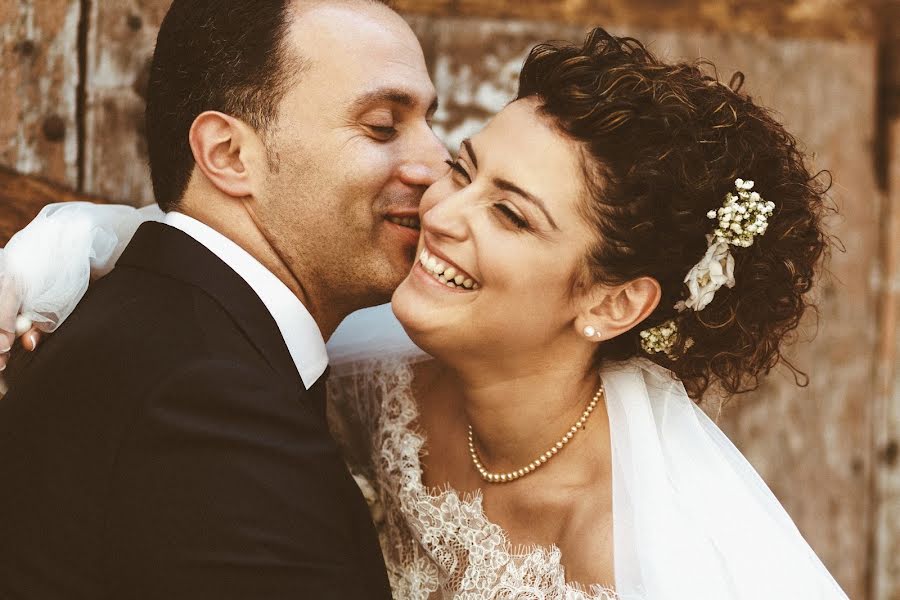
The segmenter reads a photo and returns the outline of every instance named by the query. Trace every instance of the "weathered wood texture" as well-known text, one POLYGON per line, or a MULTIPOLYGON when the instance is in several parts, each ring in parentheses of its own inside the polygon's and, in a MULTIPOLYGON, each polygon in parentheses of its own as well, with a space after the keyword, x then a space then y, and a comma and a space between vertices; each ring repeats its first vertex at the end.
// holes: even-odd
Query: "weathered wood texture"
POLYGON ((681 0, 674 2, 662 0, 480 0, 394 0, 395 7, 412 15, 447 16, 506 19, 513 18, 546 21, 550 20, 585 25, 628 25, 660 30, 699 30, 773 35, 795 37, 822 37, 838 39, 853 39, 870 37, 878 28, 876 10, 880 5, 894 0, 790 0, 775 2, 767 0, 681 0))
POLYGON ((102 203, 106 200, 77 192, 68 187, 47 179, 23 175, 6 167, 0 166, 0 247, 5 246, 11 236, 32 220, 45 205, 56 202, 83 201, 102 203))
POLYGON ((37 0, 0 0, 0 98, 0 164, 12 166, 23 172, 42 175, 75 186, 78 178, 78 138, 77 134, 78 34, 80 4, 79 0, 67 0, 50 3, 37 0))
POLYGON ((144 93, 148 68, 159 26, 170 4, 169 0, 122 0, 115 2, 92 1, 89 22, 86 88, 84 191, 113 197, 137 206, 147 204, 153 200, 147 164, 147 154, 143 134, 144 112, 144 93))
POLYGON ((876 354, 877 359, 874 428, 876 467, 875 476, 874 555, 872 563, 872 598, 896 600, 900 599, 900 355, 900 248, 900 115, 889 123, 887 145, 888 177, 888 201, 883 212, 883 278, 881 282, 881 308, 879 314, 880 333, 876 354))
MULTIPOLYGON (((834 275, 820 286, 821 322, 815 340, 795 346, 792 359, 811 375, 809 388, 799 388, 783 374, 773 374, 760 391, 740 399, 724 411, 720 421, 782 500, 802 531, 853 599, 866 597, 868 544, 872 503, 872 446, 873 352, 878 332, 875 320, 878 293, 871 283, 879 253, 878 241, 880 197, 874 178, 872 141, 875 118, 875 44, 694 33, 655 32, 616 26, 612 31, 636 35, 669 59, 705 57, 715 61, 724 79, 739 67, 747 76, 747 88, 765 105, 777 107, 789 129, 806 142, 816 168, 830 168, 836 177, 832 195, 843 216, 833 222, 834 232, 845 244, 848 252, 835 254, 830 265, 834 275)), ((582 39, 585 29, 544 23, 413 18, 413 23, 431 57, 432 75, 443 103, 435 119, 436 128, 454 149, 514 95, 517 72, 528 49, 537 41, 548 39, 582 39)), ((804 329, 807 338, 814 326, 811 318, 804 329)))

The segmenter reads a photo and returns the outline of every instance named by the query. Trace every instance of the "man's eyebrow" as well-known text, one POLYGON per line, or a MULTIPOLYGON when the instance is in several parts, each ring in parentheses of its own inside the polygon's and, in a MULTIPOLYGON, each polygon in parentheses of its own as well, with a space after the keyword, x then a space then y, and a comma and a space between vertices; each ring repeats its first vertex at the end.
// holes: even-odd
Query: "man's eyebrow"
MULTIPOLYGON (((408 108, 414 108, 418 102, 413 94, 405 90, 398 88, 381 88, 369 92, 362 95, 353 100, 350 106, 351 110, 357 110, 363 108, 368 105, 383 102, 393 103, 408 108)), ((438 104, 438 100, 435 96, 430 104, 427 113, 430 117, 437 110, 438 104)))
MULTIPOLYGON (((538 207, 543 213, 552 227, 559 232, 559 228, 550 214, 544 202, 536 196, 524 190, 515 184, 505 179, 495 177, 492 180, 492 184, 499 189, 517 194, 527 201, 538 207)), ((477 157, 470 139, 466 137, 462 143, 474 168, 478 169, 477 157)))

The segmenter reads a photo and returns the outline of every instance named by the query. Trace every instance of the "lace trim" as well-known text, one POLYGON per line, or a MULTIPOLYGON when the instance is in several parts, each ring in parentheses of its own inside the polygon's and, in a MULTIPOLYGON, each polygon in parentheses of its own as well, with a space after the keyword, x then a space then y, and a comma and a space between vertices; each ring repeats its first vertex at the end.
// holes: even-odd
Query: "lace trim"
POLYGON ((381 401, 373 431, 373 467, 385 521, 380 533, 396 598, 426 599, 439 589, 457 599, 536 600, 616 600, 615 592, 599 585, 584 586, 566 583, 559 547, 527 546, 513 547, 503 528, 489 521, 484 511, 481 493, 460 494, 453 489, 430 489, 422 483, 421 455, 425 440, 412 429, 418 413, 412 391, 413 372, 408 363, 393 361, 376 361, 366 371, 375 387, 373 396, 381 401))

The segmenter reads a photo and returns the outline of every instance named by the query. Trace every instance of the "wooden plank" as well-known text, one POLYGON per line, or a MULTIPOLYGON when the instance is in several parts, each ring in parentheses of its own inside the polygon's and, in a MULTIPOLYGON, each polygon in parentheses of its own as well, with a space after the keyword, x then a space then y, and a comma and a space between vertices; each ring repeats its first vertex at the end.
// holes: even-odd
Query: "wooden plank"
POLYGON ((0 120, 0 163, 27 173, 39 174, 75 186, 78 178, 78 141, 76 119, 76 102, 79 73, 77 44, 80 13, 80 0, 69 0, 47 3, 36 0, 0 0, 0 46, 0 71, 3 75, 3 84, 0 88, 0 104, 3 108, 3 116, 0 120))
POLYGON ((888 131, 888 201, 884 209, 883 264, 881 283, 882 306, 879 315, 879 335, 874 418, 875 432, 874 448, 876 455, 875 488, 874 551, 871 588, 873 600, 897 600, 900 596, 900 116, 891 122, 888 131))
POLYGON ((146 78, 158 28, 170 4, 169 0, 124 0, 120 2, 91 2, 86 89, 85 183, 83 188, 90 193, 123 199, 134 206, 153 202, 144 137, 144 98, 146 78))
MULTIPOLYGON (((834 199, 843 215, 832 224, 834 233, 843 240, 848 252, 835 254, 830 267, 834 275, 819 288, 822 314, 817 338, 792 348, 792 359, 811 375, 811 386, 801 389, 782 373, 774 373, 759 391, 743 398, 724 412, 720 423, 766 479, 807 538, 852 598, 865 598, 872 496, 871 420, 873 356, 877 327, 873 318, 878 296, 871 283, 878 255, 879 192, 872 172, 875 92, 875 44, 710 34, 662 32, 611 26, 616 33, 636 35, 664 56, 692 58, 701 55, 718 63, 723 80, 738 66, 747 76, 747 87, 763 104, 777 107, 788 127, 816 154, 814 168, 827 167, 835 173, 834 199)), ((517 72, 527 51, 536 42, 547 39, 582 39, 584 28, 543 23, 446 18, 434 20, 426 45, 434 54, 433 74, 442 103, 434 127, 454 149, 462 138, 474 132, 515 94, 517 72)), ((814 324, 810 318, 804 332, 809 334, 814 324)))
POLYGON ((551 20, 582 25, 588 24, 605 25, 609 23, 659 30, 697 30, 759 35, 763 34, 783 36, 841 39, 871 38, 879 25, 873 13, 880 4, 880 0, 789 0, 778 2, 763 0, 682 0, 675 2, 660 0, 606 0, 602 2, 582 0, 395 0, 394 7, 408 13, 435 16, 458 16, 500 19, 528 19, 544 21, 551 20))
POLYGON ((30 222, 44 206, 55 202, 86 201, 100 203, 107 203, 105 199, 80 193, 70 188, 42 178, 22 174, 6 167, 0 166, 0 247, 4 247, 12 235, 30 222))

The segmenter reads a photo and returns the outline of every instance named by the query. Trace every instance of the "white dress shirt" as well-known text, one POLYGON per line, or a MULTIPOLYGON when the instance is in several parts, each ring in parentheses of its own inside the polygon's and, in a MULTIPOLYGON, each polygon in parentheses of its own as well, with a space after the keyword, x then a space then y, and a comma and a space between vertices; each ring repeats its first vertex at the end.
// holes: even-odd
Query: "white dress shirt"
POLYGON ((318 326, 306 308, 284 283, 250 254, 228 238, 198 220, 177 212, 168 212, 163 222, 186 233, 213 253, 235 271, 257 294, 275 321, 307 390, 320 378, 328 365, 328 357, 324 339, 318 326))

